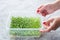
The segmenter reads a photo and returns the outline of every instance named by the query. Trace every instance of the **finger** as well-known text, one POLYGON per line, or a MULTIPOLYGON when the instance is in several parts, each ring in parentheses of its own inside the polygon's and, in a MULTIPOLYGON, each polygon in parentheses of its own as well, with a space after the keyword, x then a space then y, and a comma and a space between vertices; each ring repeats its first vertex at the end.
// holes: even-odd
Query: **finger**
POLYGON ((49 26, 48 26, 44 24, 43 25, 46 30, 49 26))
POLYGON ((40 31, 42 32, 50 32, 52 30, 56 29, 56 21, 54 21, 51 26, 50 26, 46 29, 40 31))
POLYGON ((40 9, 44 6, 42 5, 38 8, 37 13, 40 13, 40 9))
POLYGON ((42 8, 44 6, 42 5, 38 8, 37 13, 40 13, 40 8, 42 8))
POLYGON ((57 19, 56 21, 55 19, 51 26, 52 28, 52 30, 56 30, 59 26, 57 23, 57 19))
POLYGON ((43 22, 43 26, 46 28, 48 28, 50 26, 50 22, 49 25, 47 22, 43 22))
POLYGON ((44 25, 47 25, 47 22, 43 22, 44 25))
POLYGON ((41 5, 38 9, 42 8, 44 5, 41 5))
POLYGON ((49 13, 45 10, 41 10, 39 9, 38 8, 37 13, 43 15, 41 16, 45 16, 49 13))
POLYGON ((53 18, 49 19, 48 21, 44 22, 43 21, 43 25, 46 29, 47 28, 49 27, 51 22, 53 22, 53 18))
POLYGON ((40 30, 41 34, 42 33, 46 32, 44 30, 40 30))
POLYGON ((52 19, 47 20, 45 24, 49 26, 50 26, 50 23, 53 22, 54 18, 50 18, 52 19))
POLYGON ((42 5, 38 8, 37 13, 38 13, 42 15, 42 16, 46 16, 48 12, 44 9, 44 5, 42 5))
POLYGON ((38 13, 41 11, 38 9, 37 12, 38 13))
POLYGON ((45 7, 46 6, 42 6, 38 8, 37 13, 39 13, 43 16, 46 16, 48 13, 45 7))
POLYGON ((42 10, 39 11, 42 13, 42 16, 46 16, 48 14, 47 10, 44 9, 42 10))
POLYGON ((45 32, 50 32, 52 30, 50 29, 46 28, 48 29, 41 30, 39 31, 44 33, 45 32))

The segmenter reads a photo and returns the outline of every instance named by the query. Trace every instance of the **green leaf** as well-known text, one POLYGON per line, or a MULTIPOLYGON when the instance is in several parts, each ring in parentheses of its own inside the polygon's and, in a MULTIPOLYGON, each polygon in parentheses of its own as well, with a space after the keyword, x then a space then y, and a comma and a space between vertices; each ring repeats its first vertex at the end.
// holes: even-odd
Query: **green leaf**
POLYGON ((11 23, 10 27, 13 28, 40 28, 41 27, 40 18, 36 17, 38 18, 31 17, 29 18, 27 17, 22 17, 24 18, 20 17, 12 17, 11 19, 11 23))

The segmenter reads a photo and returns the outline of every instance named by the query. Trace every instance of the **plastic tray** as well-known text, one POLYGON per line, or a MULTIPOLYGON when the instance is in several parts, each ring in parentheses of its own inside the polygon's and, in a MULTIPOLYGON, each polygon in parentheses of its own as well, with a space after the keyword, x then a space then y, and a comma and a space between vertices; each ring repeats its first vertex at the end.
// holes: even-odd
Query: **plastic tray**
POLYGON ((10 35, 13 36, 30 36, 35 37, 39 37, 41 33, 39 32, 39 28, 10 28, 10 35))

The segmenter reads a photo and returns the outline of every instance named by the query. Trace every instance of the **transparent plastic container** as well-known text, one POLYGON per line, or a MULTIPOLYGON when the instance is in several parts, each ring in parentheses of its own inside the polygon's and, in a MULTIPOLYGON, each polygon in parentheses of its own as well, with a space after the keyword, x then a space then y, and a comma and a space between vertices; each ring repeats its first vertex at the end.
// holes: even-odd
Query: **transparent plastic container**
POLYGON ((10 24, 10 36, 13 37, 23 37, 21 36, 26 37, 26 36, 35 37, 40 37, 41 34, 40 31, 39 31, 42 26, 41 25, 41 20, 39 15, 32 15, 34 16, 28 15, 30 16, 19 14, 21 15, 17 15, 20 13, 15 13, 15 15, 11 15, 10 24))
MULTIPOLYGON (((41 34, 41 32, 39 31, 41 29, 42 26, 41 26, 41 19, 40 18, 40 16, 37 14, 32 16, 31 15, 28 16, 28 15, 22 15, 22 14, 18 15, 19 13, 15 13, 15 14, 10 16, 10 38, 11 40, 15 40, 15 38, 17 38, 18 37, 19 38, 20 37, 21 38, 22 37, 23 38, 24 37, 28 38, 28 37, 40 37, 41 34), (20 18, 25 19, 25 20, 21 20, 20 18), (12 19, 15 18, 15 19, 12 19), (18 20, 18 19, 20 19, 18 20), (14 25, 14 24, 16 24, 14 25), (21 21, 20 21, 21 20, 21 21), (21 22, 22 22, 22 23, 21 22), (20 23, 21 23, 21 24, 20 23)), ((25 13, 22 13, 25 14, 25 13)))
POLYGON ((7 13, 3 12, 0 14, 0 40, 9 40, 9 13, 5 12, 7 13))

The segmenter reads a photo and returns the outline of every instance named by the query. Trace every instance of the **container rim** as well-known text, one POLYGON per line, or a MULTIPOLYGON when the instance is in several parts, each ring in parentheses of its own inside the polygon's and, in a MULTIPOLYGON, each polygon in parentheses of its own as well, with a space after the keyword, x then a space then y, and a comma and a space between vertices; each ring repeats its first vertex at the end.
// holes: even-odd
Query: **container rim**
POLYGON ((10 28, 10 30, 40 30, 42 28, 10 28))

